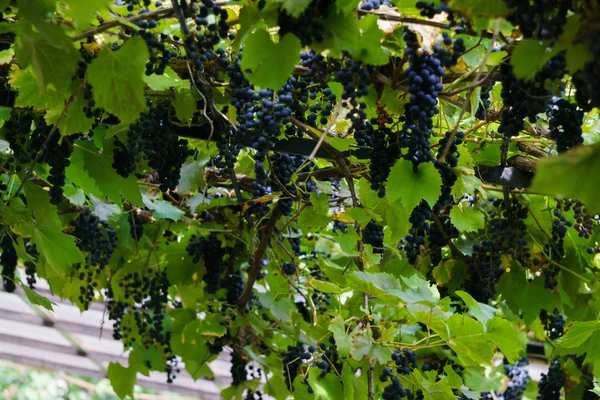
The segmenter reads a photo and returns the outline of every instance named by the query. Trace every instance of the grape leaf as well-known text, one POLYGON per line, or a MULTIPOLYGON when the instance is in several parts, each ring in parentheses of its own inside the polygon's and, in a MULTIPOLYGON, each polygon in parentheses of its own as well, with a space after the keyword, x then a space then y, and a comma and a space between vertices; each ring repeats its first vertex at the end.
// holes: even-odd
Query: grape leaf
POLYGON ((577 355, 586 354, 585 361, 592 362, 594 375, 600 375, 600 321, 588 321, 582 322, 576 321, 571 324, 562 338, 558 342, 558 348, 556 352, 557 355, 565 355, 569 354, 577 355))
POLYGON ((257 86, 276 90, 282 87, 293 72, 299 57, 301 47, 300 40, 295 36, 291 34, 285 35, 278 43, 274 43, 266 30, 262 29, 258 29, 247 37, 245 41, 244 54, 241 63, 241 67, 249 81, 257 86))
POLYGON ((50 300, 31 289, 28 286, 21 283, 20 285, 24 292, 28 300, 33 304, 41 306, 49 311, 53 311, 53 304, 54 306, 57 304, 50 300))
POLYGON ((190 122, 191 119, 196 111, 196 102, 189 89, 179 89, 175 91, 175 97, 172 103, 178 120, 183 123, 190 122))
POLYGON ((105 48, 90 65, 87 73, 89 82, 93 87, 92 93, 97 106, 116 116, 124 123, 135 121, 146 107, 146 99, 144 95, 144 83, 143 79, 146 61, 149 56, 146 44, 141 37, 135 36, 126 42, 121 48, 114 52, 105 48))
POLYGON ((27 69, 14 71, 11 75, 9 83, 18 90, 14 105, 16 107, 20 107, 24 108, 31 107, 35 110, 43 110, 63 106, 64 100, 67 96, 66 92, 58 91, 52 86, 47 88, 42 93, 42 87, 36 78, 30 66, 27 69))
POLYGON ((93 17, 97 12, 107 10, 109 1, 105 0, 87 0, 83 1, 79 0, 63 0, 67 7, 63 12, 74 20, 76 27, 80 29, 84 29, 91 25, 93 21, 93 17))
POLYGON ((488 0, 484 1, 476 0, 450 0, 450 6, 453 10, 460 11, 468 15, 472 16, 495 17, 504 17, 510 14, 511 10, 507 6, 505 1, 501 0, 488 0))
POLYGON ((462 202, 452 208, 450 212, 451 223, 457 228, 459 232, 476 232, 485 227, 485 221, 483 213, 478 208, 466 206, 465 202, 462 202))
POLYGON ((374 65, 384 65, 388 63, 389 57, 380 45, 385 35, 378 25, 378 17, 374 15, 368 15, 359 20, 359 28, 362 33, 361 37, 356 48, 352 50, 352 55, 364 63, 374 65))
POLYGON ((40 21, 35 24, 35 29, 23 19, 18 26, 18 32, 15 42, 15 52, 20 64, 24 68, 31 66, 39 86, 40 93, 44 95, 49 84, 53 85, 59 92, 64 90, 71 85, 72 79, 75 73, 79 59, 79 55, 68 36, 56 25, 40 21))
POLYGON ((496 317, 487 321, 487 335, 498 347, 502 353, 508 360, 512 364, 516 363, 519 359, 521 353, 525 351, 525 344, 520 339, 519 334, 517 329, 510 321, 496 317))
POLYGON ((133 398, 133 391, 136 380, 136 371, 132 368, 128 368, 124 367, 118 363, 111 362, 108 367, 107 375, 116 394, 122 399, 128 396, 133 398))
POLYGON ((386 197, 391 204, 400 199, 406 211, 410 213, 423 199, 431 206, 433 206, 441 194, 441 189, 442 181, 439 173, 432 163, 421 164, 417 173, 413 173, 413 167, 412 162, 400 159, 391 169, 386 188, 386 197))
MULTIPOLYGON (((84 108, 87 104, 83 91, 79 90, 73 100, 69 105, 64 116, 58 125, 59 132, 64 136, 77 133, 86 134, 91 130, 94 120, 94 119, 86 117, 86 113, 84 112, 84 108)), ((49 109, 45 116, 46 123, 49 125, 53 125, 60 117, 64 110, 64 105, 61 104, 60 106, 49 109)))
POLYGON ((153 215, 157 218, 163 218, 170 219, 176 221, 185 214, 185 212, 165 201, 153 199, 154 200, 149 199, 145 194, 142 197, 144 203, 148 209, 154 211, 153 215))
POLYGON ((141 194, 134 175, 130 175, 128 178, 124 178, 117 174, 112 166, 113 159, 112 144, 107 142, 101 154, 90 141, 76 141, 78 147, 74 148, 74 153, 81 152, 84 160, 84 164, 85 168, 102 192, 115 204, 121 205, 121 194, 133 204, 142 208, 143 203, 141 194))
POLYGON ((181 89, 189 89, 191 86, 189 80, 181 79, 177 74, 171 67, 167 66, 163 74, 159 75, 155 74, 149 75, 144 75, 143 79, 150 89, 157 91, 162 91, 166 90, 170 88, 181 89))
POLYGON ((287 12, 291 17, 297 18, 304 12, 312 0, 283 0, 283 4, 282 6, 287 12))
POLYGON ((550 49, 547 44, 534 39, 524 39, 519 42, 512 55, 510 63, 513 67, 513 71, 515 76, 520 79, 529 80, 533 79, 539 70, 554 56, 564 49, 562 46, 556 46, 550 49))
POLYGON ((597 171, 600 166, 600 143, 590 146, 580 146, 559 156, 540 159, 532 184, 532 189, 544 193, 561 197, 579 199, 586 205, 592 214, 600 214, 600 184, 596 174, 590 174, 590 171, 597 171))
POLYGON ((346 333, 346 329, 344 321, 341 316, 337 316, 333 318, 328 327, 328 330, 332 332, 337 348, 338 353, 342 357, 347 357, 349 354, 352 347, 352 340, 351 336, 346 333))

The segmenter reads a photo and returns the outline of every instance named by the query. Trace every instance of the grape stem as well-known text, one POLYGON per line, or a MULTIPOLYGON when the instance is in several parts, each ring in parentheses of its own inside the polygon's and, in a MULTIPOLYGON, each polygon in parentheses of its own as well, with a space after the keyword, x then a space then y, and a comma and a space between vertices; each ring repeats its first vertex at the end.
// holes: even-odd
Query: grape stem
MULTIPOLYGON (((476 86, 472 86, 467 95, 456 123, 441 154, 437 162, 443 165, 453 143, 463 116, 468 108, 469 104, 468 100, 471 96, 476 86)), ((475 82, 479 82, 487 61, 496 42, 500 29, 502 20, 498 20, 493 34, 491 43, 481 63, 478 71, 475 77, 475 82)))

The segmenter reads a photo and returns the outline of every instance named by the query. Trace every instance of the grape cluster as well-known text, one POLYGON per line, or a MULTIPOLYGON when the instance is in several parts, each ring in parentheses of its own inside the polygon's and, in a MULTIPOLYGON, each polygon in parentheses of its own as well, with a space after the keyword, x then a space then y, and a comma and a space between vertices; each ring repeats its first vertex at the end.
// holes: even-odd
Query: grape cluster
POLYGON ((91 266, 96 267, 98 273, 108 264, 111 257, 117 246, 116 231, 105 221, 101 220, 88 210, 81 212, 78 218, 71 223, 73 230, 72 234, 77 238, 77 245, 81 251, 87 255, 88 261, 91 266))
POLYGON ((508 8, 513 9, 513 12, 507 18, 514 26, 518 26, 520 31, 525 38, 534 38, 542 40, 553 40, 558 38, 561 34, 566 23, 569 11, 572 10, 572 0, 545 0, 540 4, 533 4, 527 1, 521 0, 504 0, 508 8))
POLYGON ((451 27, 455 28, 455 31, 460 34, 465 33, 471 29, 469 21, 458 16, 456 12, 450 8, 447 0, 442 0, 437 7, 434 2, 417 1, 415 5, 420 11, 421 16, 429 18, 434 18, 437 14, 446 13, 451 27))
POLYGON ((552 139, 556 140, 557 144, 557 149, 560 154, 578 145, 583 143, 582 130, 581 126, 583 122, 584 113, 566 99, 559 99, 552 104, 548 112, 550 118, 548 123, 550 128, 550 135, 552 139))
POLYGON ((403 134, 405 138, 404 143, 408 149, 408 155, 416 173, 419 164, 433 161, 433 156, 430 149, 429 139, 433 125, 432 117, 439 112, 436 106, 438 102, 438 92, 444 89, 440 79, 444 74, 444 69, 440 60, 436 55, 429 55, 419 48, 419 44, 416 34, 405 28, 404 33, 404 39, 406 43, 406 52, 410 64, 406 71, 408 78, 408 91, 410 95, 409 101, 405 106, 403 134))
MULTIPOLYGON (((31 289, 35 289, 35 284, 37 283, 36 276, 37 268, 36 261, 32 260, 27 260, 24 264, 25 268, 26 278, 28 284, 31 289)), ((25 248, 28 255, 36 259, 39 257, 39 253, 35 244, 31 243, 31 241, 25 238, 25 248)))
POLYGON ((292 263, 284 263, 283 268, 282 266, 282 271, 284 275, 291 276, 295 274, 296 272, 296 265, 292 263))
POLYGON ((132 212, 128 214, 128 221, 130 225, 130 235, 134 240, 138 241, 142 238, 144 229, 143 227, 144 219, 136 212, 132 212))
POLYGON ((525 358, 521 358, 515 365, 504 364, 504 369, 510 380, 505 391, 502 395, 502 400, 520 400, 527 386, 531 379, 528 372, 529 361, 525 358))
MULTIPOLYGON (((442 207, 452 203, 452 197, 451 190, 458 179, 453 170, 458 164, 460 153, 457 146, 463 143, 464 133, 459 131, 455 135, 452 144, 450 144, 444 164, 438 162, 435 165, 440 173, 442 180, 441 194, 434 206, 434 212, 438 215, 442 207)), ((439 142, 439 149, 436 159, 440 160, 444 150, 448 146, 448 142, 452 133, 451 131, 447 131, 444 137, 439 142)))
POLYGON ((422 201, 412 212, 409 221, 412 225, 410 233, 406 237, 402 239, 402 243, 401 248, 404 249, 409 262, 413 265, 417 260, 417 258, 420 253, 420 247, 425 244, 425 237, 426 233, 430 228, 430 224, 429 222, 432 218, 432 214, 431 209, 426 202, 422 201))
POLYGON ((539 390, 538 393, 537 400, 560 400, 561 396, 559 395, 564 384, 563 370, 559 358, 555 356, 552 360, 547 374, 542 374, 541 378, 538 385, 539 390))
POLYGON ((397 350, 393 352, 391 357, 394 362, 396 366, 396 371, 398 374, 405 375, 410 374, 417 366, 417 354, 410 350, 402 351, 397 350))
POLYGON ((491 81, 481 87, 480 96, 480 103, 475 115, 479 119, 486 119, 487 115, 487 111, 491 103, 490 94, 492 90, 495 85, 495 81, 491 81))
POLYGON ((244 288, 244 280, 242 276, 241 271, 238 271, 234 274, 227 274, 223 279, 221 285, 226 291, 226 304, 231 307, 235 307, 238 303, 244 288))
POLYGON ((301 356, 305 353, 304 346, 299 342, 296 346, 288 346, 286 352, 282 352, 281 355, 283 358, 283 373, 286 384, 289 391, 293 392, 293 384, 296 377, 303 363, 304 358, 301 356))
POLYGON ((16 287, 15 274, 17 266, 18 258, 13 242, 10 236, 5 232, 1 241, 0 242, 0 247, 2 252, 0 256, 0 266, 2 266, 2 274, 4 289, 8 292, 13 292, 16 287))
POLYGON ((10 167, 15 164, 14 168, 19 173, 22 169, 21 164, 26 164, 31 163, 38 149, 33 147, 30 139, 30 135, 33 118, 27 114, 20 114, 13 111, 8 121, 6 121, 3 127, 5 140, 8 141, 12 154, 8 159, 7 166, 10 167))
POLYGON ((165 314, 169 307, 169 300, 168 291, 170 284, 168 280, 166 270, 159 271, 151 268, 143 274, 135 272, 125 274, 119 282, 112 285, 118 284, 119 297, 115 297, 115 292, 111 287, 106 291, 108 316, 113 323, 113 337, 117 340, 122 340, 126 348, 138 343, 146 349, 155 348, 161 348, 166 358, 165 367, 168 383, 172 383, 175 376, 179 371, 177 367, 178 361, 174 355, 170 345, 171 335, 165 325, 165 314))
POLYGON ((395 163, 401 156, 401 149, 400 144, 397 140, 398 138, 391 128, 381 125, 377 128, 373 129, 372 134, 372 146, 370 154, 370 164, 371 188, 378 191, 378 196, 382 199, 385 195, 385 189, 382 184, 387 180, 391 169, 395 163))
POLYGON ((565 326, 565 322, 563 314, 557 309, 553 310, 552 314, 550 314, 543 308, 540 312, 540 320, 546 331, 547 335, 550 340, 555 340, 559 338, 563 335, 565 326))
POLYGON ((373 248, 374 253, 383 253, 383 242, 384 238, 383 227, 373 220, 370 220, 367 224, 363 230, 362 234, 363 242, 366 244, 370 244, 373 248))
POLYGON ((594 226, 599 225, 600 223, 600 216, 589 214, 586 206, 581 202, 577 200, 565 199, 563 211, 568 211, 572 209, 574 213, 574 228, 577 232, 579 237, 589 239, 594 233, 594 226))
POLYGON ((522 261, 529 256, 527 249, 527 229, 524 221, 527 217, 527 209, 514 197, 508 205, 502 200, 489 197, 491 207, 488 211, 489 221, 489 238, 473 245, 473 253, 470 265, 471 271, 471 278, 467 282, 466 290, 478 301, 485 303, 494 296, 496 282, 502 273, 502 254, 507 254, 516 260, 522 261))
POLYGON ((560 79, 564 76, 566 67, 566 61, 563 53, 558 54, 560 55, 555 56, 546 63, 536 75, 532 81, 525 81, 517 79, 514 75, 513 68, 507 61, 500 66, 500 71, 502 86, 501 94, 505 107, 509 107, 503 112, 500 126, 497 131, 508 137, 518 136, 524 125, 525 118, 528 118, 531 123, 536 122, 540 113, 545 113, 548 105, 552 97, 552 93, 547 88, 547 82, 560 79))
POLYGON ((296 35, 300 40, 303 47, 311 45, 314 42, 321 42, 324 40, 325 28, 325 21, 328 16, 330 6, 335 2, 332 0, 313 0, 298 17, 291 16, 285 9, 281 8, 278 12, 278 19, 277 24, 280 28, 279 33, 281 37, 288 33, 296 35))
POLYGON ((192 235, 186 250, 195 263, 197 263, 203 260, 206 271, 202 279, 206 284, 206 291, 212 294, 216 293, 220 287, 222 276, 227 267, 224 251, 221 242, 214 233, 208 236, 200 236, 192 235))
MULTIPOLYGON (((171 51, 166 44, 167 35, 161 35, 160 38, 153 33, 144 29, 139 29, 141 30, 134 31, 132 35, 141 37, 146 44, 149 51, 150 56, 149 60, 146 64, 145 74, 149 76, 153 74, 160 75, 164 74, 166 68, 171 60, 171 58, 176 56, 176 53, 171 51)), ((156 21, 150 20, 148 21, 138 21, 136 24, 142 28, 152 28, 156 26, 156 21)))
MULTIPOLYGON (((393 375, 390 385, 386 386, 382 395, 383 400, 398 400, 402 398, 407 396, 407 391, 403 387, 398 377, 393 375)), ((387 378, 387 375, 381 375, 380 380, 384 377, 387 378)), ((384 374, 386 373, 386 369, 384 369, 384 374)))
POLYGON ((365 0, 361 5, 361 10, 366 11, 376 10, 380 8, 383 5, 389 7, 393 7, 394 5, 391 1, 387 0, 365 0))
POLYGON ((239 385, 247 380, 247 373, 246 369, 247 363, 238 351, 235 350, 231 352, 231 367, 230 371, 232 376, 232 385, 236 386, 239 385))
MULTIPOLYGON (((552 232, 551 242, 545 245, 546 254, 549 254, 551 259, 559 263, 564 255, 564 239, 566 235, 568 227, 573 226, 573 223, 566 218, 562 212, 561 202, 557 200, 557 206, 553 211, 554 218, 552 224, 552 232)), ((558 266, 554 264, 549 264, 544 270, 543 272, 546 288, 552 290, 556 287, 558 283, 556 278, 560 270, 558 266)))
POLYGON ((127 134, 127 145, 116 139, 115 143, 113 167, 121 176, 126 177, 136 169, 136 164, 146 159, 149 166, 158 172, 160 188, 163 191, 174 190, 179 182, 181 167, 187 158, 195 153, 189 149, 187 140, 180 139, 170 132, 170 125, 168 113, 168 109, 158 104, 154 104, 148 100, 149 111, 142 114, 137 122, 130 125, 127 134))

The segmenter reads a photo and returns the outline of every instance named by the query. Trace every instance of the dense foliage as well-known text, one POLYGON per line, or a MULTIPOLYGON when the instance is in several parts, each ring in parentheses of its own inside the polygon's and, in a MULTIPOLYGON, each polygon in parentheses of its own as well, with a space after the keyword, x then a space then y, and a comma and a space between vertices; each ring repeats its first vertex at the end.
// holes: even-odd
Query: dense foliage
POLYGON ((600 376, 600 242, 599 143, 600 10, 594 1, 576 0, 532 2, 512 0, 415 2, 327 0, 142 0, 0 0, 0 71, 2 79, 0 102, 0 260, 5 291, 24 290, 30 300, 51 309, 52 303, 34 292, 37 279, 46 279, 54 293, 75 303, 84 313, 93 301, 104 303, 115 340, 121 340, 130 357, 127 367, 112 362, 107 372, 119 397, 132 396, 136 373, 163 371, 171 383, 184 367, 193 378, 212 376, 209 365, 226 347, 231 351, 232 386, 222 390, 223 398, 374 399, 598 399, 595 376, 600 376), (550 368, 538 384, 528 377, 528 343, 541 342, 550 368))

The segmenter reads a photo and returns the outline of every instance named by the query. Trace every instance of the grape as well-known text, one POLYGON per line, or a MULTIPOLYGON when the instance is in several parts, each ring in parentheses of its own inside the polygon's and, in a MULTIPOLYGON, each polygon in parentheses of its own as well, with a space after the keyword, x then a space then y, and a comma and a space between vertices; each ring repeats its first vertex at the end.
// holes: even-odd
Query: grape
POLYGON ((557 141, 557 149, 559 153, 564 152, 575 146, 583 143, 582 131, 582 127, 584 113, 566 99, 559 99, 554 102, 548 112, 550 118, 549 122, 550 132, 550 137, 557 141))
POLYGON ((405 375, 410 374, 417 366, 417 355, 413 352, 409 350, 403 351, 399 351, 397 350, 392 353, 392 359, 395 363, 396 367, 396 371, 398 374, 405 375))
POLYGON ((296 268, 295 264, 291 263, 284 263, 282 270, 283 274, 289 276, 294 275, 296 272, 296 268))
POLYGON ((325 26, 325 21, 328 16, 330 6, 334 3, 333 0, 312 0, 299 17, 292 17, 285 9, 281 8, 278 12, 278 18, 277 25, 280 27, 279 34, 282 38, 286 33, 292 33, 299 38, 303 47, 308 46, 314 42, 321 42, 324 40, 325 26))
POLYGON ((551 340, 555 340, 559 338, 563 335, 565 326, 565 322, 564 318, 562 314, 558 309, 554 309, 552 314, 548 314, 547 310, 543 309, 540 312, 540 319, 543 326, 547 333, 548 338, 551 340))
POLYGON ((74 228, 73 235, 78 239, 76 243, 80 250, 87 254, 88 260, 91 266, 97 267, 100 272, 108 263, 113 253, 117 246, 116 233, 114 229, 105 221, 101 220, 88 210, 81 212, 78 218, 71 224, 74 228))
POLYGON ((232 385, 236 386, 247 380, 246 362, 239 353, 239 352, 235 350, 231 352, 231 370, 230 370, 232 377, 232 385))
POLYGON ((564 383, 563 370, 559 358, 555 357, 551 362, 547 374, 542 374, 538 385, 539 391, 537 398, 539 400, 560 400, 560 393, 564 383))
MULTIPOLYGON (((37 281, 36 278, 36 274, 37 270, 36 261, 27 260, 24 264, 27 277, 27 283, 31 289, 35 289, 35 285, 37 281)), ((31 243, 28 239, 25 239, 25 247, 28 255, 34 258, 39 258, 39 253, 35 244, 31 243)))
POLYGON ((409 101, 405 106, 405 122, 403 128, 404 143, 408 150, 408 155, 413 165, 414 171, 417 172, 419 164, 433 161, 433 156, 430 149, 429 139, 433 125, 432 118, 438 111, 436 106, 438 102, 438 92, 444 89, 440 79, 444 74, 442 63, 438 57, 439 54, 429 55, 420 49, 416 34, 405 28, 404 33, 404 39, 406 43, 406 51, 410 65, 406 72, 408 76, 408 82, 410 97, 409 101))
POLYGON ((393 167, 396 161, 401 155, 401 151, 399 143, 394 143, 395 136, 391 129, 384 126, 380 126, 372 132, 372 148, 370 156, 371 189, 378 190, 378 196, 382 199, 385 195, 385 189, 382 185, 387 179, 389 175, 391 167, 393 167))
POLYGON ((188 148, 188 142, 171 133, 168 112, 166 107, 148 101, 149 111, 142 114, 137 122, 130 125, 127 134, 127 145, 117 140, 115 144, 113 162, 113 167, 121 176, 126 177, 135 170, 137 164, 143 159, 147 160, 149 166, 158 172, 161 191, 174 190, 179 182, 181 168, 187 157, 193 155, 193 151, 188 148))
POLYGON ((221 278, 227 266, 224 257, 225 255, 220 241, 214 233, 206 237, 200 236, 192 235, 186 250, 194 262, 197 263, 202 259, 207 272, 203 275, 203 280, 206 284, 206 291, 212 294, 216 293, 220 287, 221 282, 221 278))
POLYGON ((384 238, 383 227, 373 220, 371 220, 366 226, 363 230, 362 235, 364 243, 373 246, 373 253, 383 253, 383 242, 384 238))
MULTIPOLYGON (((173 55, 169 49, 168 49, 164 39, 160 39, 153 33, 144 29, 141 29, 133 32, 132 36, 139 36, 144 40, 147 46, 150 56, 149 60, 146 64, 145 74, 148 76, 153 74, 160 75, 164 74, 166 68, 169 64, 173 55)), ((149 21, 140 21, 136 23, 138 26, 143 25, 147 28, 149 21)))
POLYGON ((398 377, 393 375, 390 385, 386 386, 382 395, 382 399, 387 400, 394 400, 402 398, 407 396, 407 391, 403 387, 398 377))
POLYGON ((518 26, 521 32, 525 38, 534 38, 548 40, 553 40, 558 38, 562 32, 563 28, 566 23, 568 13, 572 9, 570 0, 544 0, 543 8, 531 3, 526 0, 504 0, 508 8, 515 10, 507 18, 514 26, 518 26))
POLYGON ((490 93, 495 86, 495 82, 491 81, 481 87, 480 96, 480 103, 475 115, 479 119, 485 119, 487 115, 487 110, 491 103, 490 97, 490 93))
POLYGON ((227 293, 226 298, 226 302, 229 306, 234 307, 238 304, 239 298, 240 298, 244 288, 244 280, 242 276, 241 271, 237 271, 237 273, 233 274, 229 274, 222 280, 221 286, 226 289, 227 293))
POLYGON ((143 234, 143 223, 144 221, 140 215, 134 212, 128 214, 128 220, 130 224, 130 233, 133 238, 138 241, 142 238, 143 234))
POLYGON ((526 358, 522 358, 514 365, 505 364, 504 367, 505 371, 510 379, 508 383, 505 391, 502 395, 503 400, 521 400, 522 396, 525 391, 527 386, 531 379, 528 373, 528 368, 529 362, 526 358))
POLYGON ((551 94, 546 85, 547 81, 561 79, 565 73, 566 64, 564 53, 560 53, 548 61, 536 75, 532 81, 525 81, 517 79, 514 75, 512 66, 506 62, 501 64, 500 71, 502 86, 502 90, 501 94, 505 107, 509 107, 503 113, 498 131, 508 137, 518 136, 524 125, 525 117, 532 123, 537 121, 537 115, 546 111, 549 102, 551 98, 551 94))
POLYGON ((295 346, 288 346, 286 352, 282 352, 281 354, 283 358, 283 373, 286 384, 289 391, 293 392, 293 384, 299 370, 303 363, 302 355, 304 352, 304 347, 300 342, 295 346))
POLYGON ((420 14, 428 18, 434 18, 437 14, 446 13, 451 27, 455 27, 457 33, 464 33, 471 30, 470 22, 463 18, 459 18, 456 12, 449 7, 447 0, 442 0, 437 7, 434 2, 418 1, 415 3, 416 8, 420 10, 420 14))
POLYGON ((590 111, 591 109, 600 105, 600 79, 598 79, 600 68, 600 34, 593 32, 590 36, 591 43, 590 48, 593 58, 593 60, 586 62, 583 69, 574 73, 572 81, 576 89, 575 94, 575 98, 578 105, 583 111, 590 111))
POLYGON ((17 266, 18 258, 13 242, 10 236, 5 232, 1 241, 0 242, 0 247, 2 251, 0 258, 0 264, 2 267, 3 286, 7 292, 12 292, 16 289, 15 278, 15 274, 17 266))

